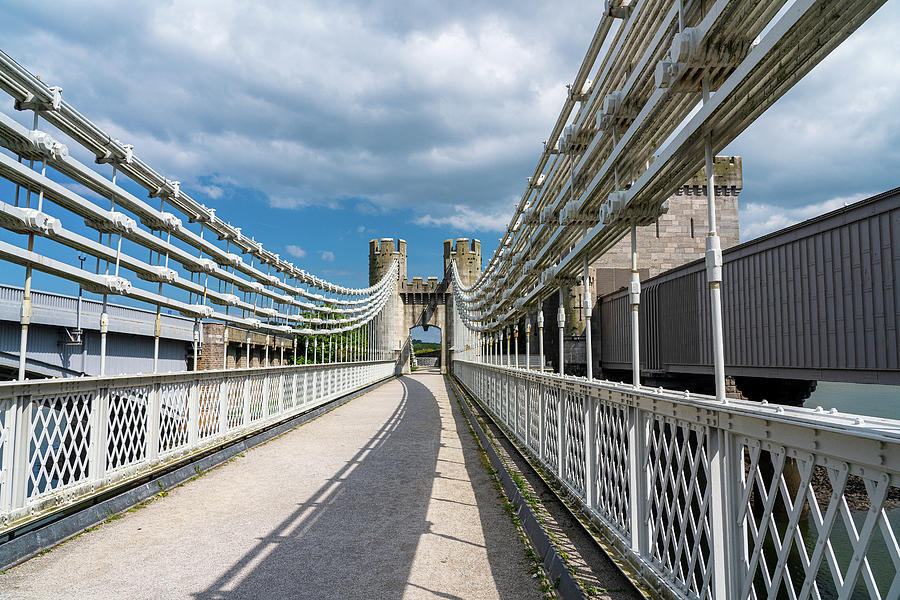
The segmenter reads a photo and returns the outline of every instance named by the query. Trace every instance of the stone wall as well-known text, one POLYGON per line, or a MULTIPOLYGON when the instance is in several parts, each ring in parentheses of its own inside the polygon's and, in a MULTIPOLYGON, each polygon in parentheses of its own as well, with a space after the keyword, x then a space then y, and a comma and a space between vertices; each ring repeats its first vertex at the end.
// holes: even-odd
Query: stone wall
MULTIPOLYGON (((199 370, 214 370, 244 368, 248 367, 247 355, 248 335, 247 331, 215 322, 204 322, 199 365, 199 370)), ((291 364, 293 360, 293 346, 294 342, 292 338, 264 334, 252 331, 249 335, 250 356, 249 367, 266 366, 266 350, 268 346, 268 366, 281 366, 281 349, 283 343, 284 353, 284 364, 291 364)))
POLYGON ((369 247, 369 284, 373 285, 378 282, 389 268, 394 258, 398 258, 400 262, 400 268, 398 280, 403 281, 407 280, 407 242, 402 239, 395 240, 391 238, 383 238, 379 240, 371 239, 369 247))
MULTIPOLYGON (((638 253, 638 267, 648 274, 641 279, 655 276, 663 272, 704 257, 708 225, 705 173, 704 167, 669 199, 667 213, 662 215, 655 224, 638 228, 636 232, 638 253)), ((721 239, 722 249, 739 244, 738 197, 742 187, 742 163, 740 157, 716 157, 714 164, 717 232, 721 239)), ((630 275, 631 263, 631 235, 627 235, 591 265, 598 271, 598 295, 604 295, 618 289, 619 275, 614 271, 626 270, 625 285, 630 275)))
POLYGON ((225 324, 213 322, 203 322, 203 341, 201 347, 201 353, 198 361, 200 370, 214 370, 223 368, 225 349, 225 324))

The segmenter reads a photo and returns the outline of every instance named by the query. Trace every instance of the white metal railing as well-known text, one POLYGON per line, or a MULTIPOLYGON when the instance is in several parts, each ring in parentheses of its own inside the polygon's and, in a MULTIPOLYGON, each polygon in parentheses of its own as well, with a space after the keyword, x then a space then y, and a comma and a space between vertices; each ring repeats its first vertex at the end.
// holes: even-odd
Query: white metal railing
POLYGON ((0 531, 40 517, 58 508, 86 498, 124 480, 145 475, 170 462, 257 431, 394 374, 393 361, 347 363, 178 373, 174 374, 43 380, 0 384, 0 531))
POLYGON ((720 402, 711 397, 545 373, 457 360, 452 370, 484 407, 546 470, 550 471, 606 531, 614 550, 664 596, 723 600, 767 598, 900 598, 900 553, 895 534, 900 528, 900 451, 900 421, 853 416, 829 411, 733 401, 720 402))

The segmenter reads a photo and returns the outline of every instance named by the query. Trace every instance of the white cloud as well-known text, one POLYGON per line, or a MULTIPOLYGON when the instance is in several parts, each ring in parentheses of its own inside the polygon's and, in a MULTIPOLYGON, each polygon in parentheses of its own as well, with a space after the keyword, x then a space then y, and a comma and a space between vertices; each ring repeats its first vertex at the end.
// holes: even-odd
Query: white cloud
POLYGON ((320 258, 324 261, 328 262, 332 262, 335 260, 335 256, 334 252, 330 251, 320 251, 320 258))
POLYGON ((740 235, 741 241, 748 241, 761 236, 867 198, 872 194, 857 194, 847 197, 837 197, 821 202, 794 207, 751 202, 740 205, 740 235))
MULTIPOLYGON (((230 185, 256 192, 261 202, 278 209, 304 209, 311 206, 354 207, 361 215, 397 212, 418 225, 488 231, 502 230, 507 222, 509 197, 517 196, 558 113, 570 81, 587 48, 603 6, 536 1, 421 3, 414 8, 387 0, 328 2, 275 0, 250 7, 240 0, 135 0, 126 11, 110 11, 108 3, 84 0, 53 4, 10 0, 0 21, 4 50, 47 82, 63 86, 65 98, 118 139, 135 145, 136 154, 166 176, 217 201, 218 216, 229 219, 230 185)), ((744 155, 744 203, 811 206, 826 198, 895 186, 900 141, 900 45, 890 43, 900 23, 900 4, 890 2, 725 151, 744 155)), ((750 231, 766 229, 758 218, 750 231)))
POLYGON ((443 216, 434 216, 429 213, 413 220, 418 225, 434 227, 450 227, 462 231, 503 231, 507 226, 512 215, 512 209, 505 212, 483 213, 464 206, 457 206, 454 213, 443 216))
POLYGON ((420 6, 414 11, 389 1, 331 3, 277 0, 251 8, 236 0, 174 0, 165 3, 136 1, 127 13, 113 13, 89 0, 75 0, 55 9, 20 0, 0 27, 5 50, 27 67, 65 88, 66 98, 124 142, 134 144, 136 154, 166 176, 219 201, 226 196, 205 178, 212 177, 217 184, 223 173, 240 188, 258 190, 272 207, 287 209, 355 204, 361 212, 403 209, 415 216, 430 214, 453 201, 481 210, 521 188, 565 96, 564 83, 574 74, 594 29, 580 6, 552 6, 532 0, 487 5, 468 0, 450 5, 420 6), (148 88, 154 90, 153 102, 146 102, 148 88))
POLYGON ((363 225, 359 225, 357 228, 357 232, 359 233, 363 233, 366 231, 366 227, 363 225))
POLYGON ((223 196, 224 192, 222 188, 214 185, 202 185, 197 187, 199 191, 207 196, 212 199, 219 199, 223 196))
POLYGON ((743 155, 744 175, 743 201, 801 206, 820 204, 823 199, 839 196, 851 197, 860 192, 882 192, 896 185, 896 168, 900 158, 900 112, 895 109, 900 103, 900 45, 892 42, 900 25, 900 3, 887 3, 867 22, 829 55, 800 82, 724 150, 723 154, 743 155))
POLYGON ((303 258, 307 256, 307 251, 296 245, 287 245, 284 250, 290 255, 296 258, 303 258))

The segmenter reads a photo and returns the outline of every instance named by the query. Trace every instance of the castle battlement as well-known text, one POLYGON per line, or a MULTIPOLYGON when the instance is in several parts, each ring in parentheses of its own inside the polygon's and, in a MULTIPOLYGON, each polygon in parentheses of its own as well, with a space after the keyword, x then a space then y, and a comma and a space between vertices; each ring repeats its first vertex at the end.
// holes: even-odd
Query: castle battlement
POLYGON ((411 280, 401 281, 399 291, 402 294, 433 294, 438 292, 441 283, 438 277, 432 276, 425 280, 421 277, 415 277, 411 280))
MULTIPOLYGON (((738 156, 715 156, 713 165, 714 183, 714 192, 716 196, 737 196, 742 190, 742 158, 738 156)), ((705 166, 698 171, 682 186, 676 191, 675 196, 688 195, 707 196, 706 171, 705 166)))

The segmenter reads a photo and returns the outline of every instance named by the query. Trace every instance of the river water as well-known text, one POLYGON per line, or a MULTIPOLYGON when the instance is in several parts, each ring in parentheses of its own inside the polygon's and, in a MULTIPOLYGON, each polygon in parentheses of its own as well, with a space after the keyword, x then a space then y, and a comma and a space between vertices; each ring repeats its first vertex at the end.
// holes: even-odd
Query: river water
POLYGON ((900 386, 884 385, 867 385, 847 383, 825 382, 819 382, 816 390, 803 406, 813 408, 820 405, 827 409, 834 408, 841 412, 894 419, 900 419, 900 386))

